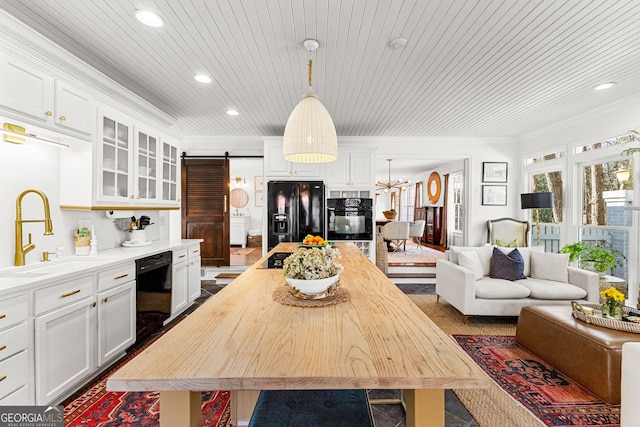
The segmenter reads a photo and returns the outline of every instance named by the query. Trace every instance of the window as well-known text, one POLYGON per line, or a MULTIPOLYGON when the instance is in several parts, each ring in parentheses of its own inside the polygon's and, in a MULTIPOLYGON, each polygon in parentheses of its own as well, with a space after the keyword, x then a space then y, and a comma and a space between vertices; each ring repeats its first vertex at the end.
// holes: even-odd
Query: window
POLYGON ((463 187, 463 176, 461 172, 451 174, 450 179, 451 183, 450 187, 452 192, 453 230, 455 232, 462 232, 464 223, 464 210, 463 187))
POLYGON ((399 191, 400 202, 399 219, 401 221, 410 221, 410 222, 414 220, 414 215, 415 187, 412 185, 406 185, 406 191, 399 191))
POLYGON ((583 152, 596 150, 604 148, 626 144, 636 139, 634 134, 628 134, 584 145, 577 146, 573 149, 575 153, 583 153, 583 152))
POLYGON ((582 214, 580 232, 580 240, 591 245, 597 245, 602 246, 617 254, 615 267, 606 273, 628 280, 627 260, 629 255, 629 240, 633 223, 632 212, 624 208, 633 204, 633 171, 634 167, 632 158, 621 158, 623 159, 582 165, 581 173, 582 177, 582 214))
MULTIPOLYGON (((532 176, 531 192, 552 192, 553 208, 549 209, 538 209, 537 211, 540 227, 540 245, 545 246, 545 252, 558 252, 560 249, 561 233, 560 224, 563 220, 563 178, 562 171, 558 170, 550 170, 543 173, 538 173, 532 176)), ((537 245, 537 241, 538 231, 536 223, 536 210, 534 209, 529 212, 530 216, 532 245, 537 245)))
POLYGON ((557 152, 543 155, 539 156, 530 157, 525 159, 525 165, 530 165, 556 159, 560 159, 564 157, 564 151, 559 151, 557 152))

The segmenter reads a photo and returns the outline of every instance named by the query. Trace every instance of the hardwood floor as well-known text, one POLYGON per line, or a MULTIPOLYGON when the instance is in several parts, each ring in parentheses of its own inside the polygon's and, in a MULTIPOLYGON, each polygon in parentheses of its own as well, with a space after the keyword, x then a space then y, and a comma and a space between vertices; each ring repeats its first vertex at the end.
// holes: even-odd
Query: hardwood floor
POLYGON ((248 266, 253 265, 256 261, 260 259, 262 255, 262 247, 257 247, 251 248, 231 247, 230 256, 230 266, 248 266))

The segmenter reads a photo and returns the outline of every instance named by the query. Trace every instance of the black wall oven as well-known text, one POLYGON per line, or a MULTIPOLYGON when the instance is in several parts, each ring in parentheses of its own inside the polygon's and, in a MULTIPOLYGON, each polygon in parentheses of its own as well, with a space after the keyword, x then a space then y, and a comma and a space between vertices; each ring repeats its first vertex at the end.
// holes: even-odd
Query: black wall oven
POLYGON ((327 201, 327 230, 327 240, 373 240, 373 200, 366 198, 329 198, 327 201))

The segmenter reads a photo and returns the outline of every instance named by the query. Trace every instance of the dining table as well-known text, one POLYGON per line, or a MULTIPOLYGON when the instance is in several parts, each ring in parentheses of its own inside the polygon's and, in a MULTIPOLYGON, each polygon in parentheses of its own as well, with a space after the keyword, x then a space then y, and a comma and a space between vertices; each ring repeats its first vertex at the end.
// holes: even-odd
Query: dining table
POLYGON ((107 381, 107 391, 160 391, 160 426, 201 426, 201 391, 231 390, 231 425, 247 425, 260 390, 373 389, 403 389, 407 426, 444 426, 445 414, 444 397, 446 389, 480 389, 490 387, 490 378, 457 344, 454 339, 443 331, 352 243, 334 243, 341 254, 339 261, 344 267, 338 285, 349 298, 338 303, 318 306, 300 306, 283 303, 274 296, 286 283, 282 268, 266 268, 269 255, 306 250, 293 241, 277 246, 109 377, 107 381))

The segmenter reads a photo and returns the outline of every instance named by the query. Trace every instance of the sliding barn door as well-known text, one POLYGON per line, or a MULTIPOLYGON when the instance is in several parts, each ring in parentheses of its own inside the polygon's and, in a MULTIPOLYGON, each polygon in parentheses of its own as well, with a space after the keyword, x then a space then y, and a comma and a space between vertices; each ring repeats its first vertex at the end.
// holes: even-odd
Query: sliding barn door
POLYGON ((182 159, 182 237, 186 239, 205 239, 201 246, 201 257, 203 266, 230 266, 229 227, 228 202, 229 198, 229 166, 228 159, 182 159))

